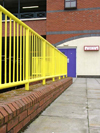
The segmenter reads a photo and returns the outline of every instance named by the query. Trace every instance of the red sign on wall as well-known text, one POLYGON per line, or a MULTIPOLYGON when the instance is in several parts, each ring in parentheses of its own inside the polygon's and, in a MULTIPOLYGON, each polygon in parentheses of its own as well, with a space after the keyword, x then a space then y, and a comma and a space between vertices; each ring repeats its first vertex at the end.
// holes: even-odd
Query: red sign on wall
POLYGON ((84 51, 99 51, 99 46, 84 46, 84 51))

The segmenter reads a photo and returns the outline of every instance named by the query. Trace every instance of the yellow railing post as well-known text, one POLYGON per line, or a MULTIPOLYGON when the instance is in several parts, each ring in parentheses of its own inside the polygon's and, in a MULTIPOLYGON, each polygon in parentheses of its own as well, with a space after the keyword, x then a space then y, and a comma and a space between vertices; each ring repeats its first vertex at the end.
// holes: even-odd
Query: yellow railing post
MULTIPOLYGON (((54 70, 55 66, 54 59, 54 49, 52 49, 52 75, 54 76, 54 70)), ((55 81, 55 79, 53 76, 52 80, 55 81)))
POLYGON ((11 33, 12 29, 12 24, 11 19, 10 17, 9 30, 9 84, 11 81, 11 49, 12 37, 12 31, 11 33))
MULTIPOLYGON (((62 57, 60 53, 59 55, 59 74, 61 74, 61 66, 60 68, 61 61, 63 64, 62 59, 61 57, 62 57)), ((59 76, 59 81, 61 78, 61 76, 59 76)), ((63 68, 62 67, 62 69, 63 69, 63 68)))
MULTIPOLYGON (((29 30, 28 28, 26 31, 26 71, 25 69, 26 73, 26 80, 29 80, 29 30)), ((29 81, 25 84, 25 90, 29 90, 29 81)))
MULTIPOLYGON (((68 64, 67 64, 67 59, 66 59, 66 77, 67 77, 67 67, 68 67, 68 64)), ((67 57, 66 57, 67 58, 67 57)))
MULTIPOLYGON (((63 70, 62 73, 64 74, 65 71, 64 68, 65 68, 64 57, 63 57, 62 61, 63 59, 63 70)), ((65 76, 63 74, 63 78, 65 78, 65 76)))
MULTIPOLYGON (((46 51, 46 43, 47 42, 43 41, 43 77, 45 77, 46 72, 46 68, 45 70, 46 67, 45 66, 46 62, 45 64, 46 51)), ((45 79, 43 79, 43 85, 47 84, 46 83, 45 79)))
POLYGON ((2 70, 2 12, 0 10, 0 85, 2 81, 2 72, 1 74, 2 70))
POLYGON ((7 15, 5 15, 5 83, 7 83, 7 15))

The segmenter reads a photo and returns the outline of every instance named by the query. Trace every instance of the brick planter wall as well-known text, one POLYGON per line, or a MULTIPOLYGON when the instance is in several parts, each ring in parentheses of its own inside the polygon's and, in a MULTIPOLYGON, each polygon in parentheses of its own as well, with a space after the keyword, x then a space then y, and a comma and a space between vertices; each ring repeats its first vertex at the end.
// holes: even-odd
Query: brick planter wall
POLYGON ((20 96, 16 98, 13 102, 1 104, 0 107, 0 133, 5 133, 7 132, 12 133, 16 133, 20 131, 23 128, 31 121, 36 117, 51 103, 65 90, 72 84, 72 78, 66 78, 59 81, 54 82, 49 85, 47 85, 40 87, 37 89, 31 92, 31 94, 27 93, 29 94, 26 96, 20 96))

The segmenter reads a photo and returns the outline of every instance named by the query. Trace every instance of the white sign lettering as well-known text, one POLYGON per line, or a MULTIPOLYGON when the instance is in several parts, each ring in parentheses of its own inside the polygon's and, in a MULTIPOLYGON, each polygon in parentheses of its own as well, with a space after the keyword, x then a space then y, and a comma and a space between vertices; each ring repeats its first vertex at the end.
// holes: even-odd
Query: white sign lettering
POLYGON ((99 46, 84 46, 84 51, 98 51, 99 50, 99 46))

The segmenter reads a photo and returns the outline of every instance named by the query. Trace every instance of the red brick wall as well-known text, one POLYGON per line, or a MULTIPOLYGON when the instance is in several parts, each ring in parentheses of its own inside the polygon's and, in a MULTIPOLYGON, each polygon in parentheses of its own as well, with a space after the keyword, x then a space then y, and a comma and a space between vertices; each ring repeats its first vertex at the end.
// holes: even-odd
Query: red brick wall
MULTIPOLYGON (((100 7, 100 0, 77 0, 77 8, 76 10, 64 10, 64 0, 58 0, 52 1, 54 0, 51 0, 47 1, 47 11, 51 11, 62 10, 62 12, 48 12, 47 15, 47 19, 46 30, 47 32, 68 31, 73 31, 94 30, 100 30, 100 9, 86 10, 77 11, 79 10, 77 9, 91 8, 93 8, 100 7)), ((85 33, 76 34, 77 33, 73 34, 64 34, 58 35, 60 34, 51 35, 47 35, 47 40, 54 44, 65 39, 75 36, 79 35, 83 35, 85 33)))
POLYGON ((38 20, 34 21, 24 21, 25 25, 26 24, 39 34, 42 35, 46 35, 46 20, 38 20))
MULTIPOLYGON (((25 25, 26 24, 35 31, 39 34, 42 35, 46 35, 46 20, 36 20, 32 21, 34 20, 30 20, 28 21, 24 21, 25 25)), ((3 31, 3 36, 5 36, 5 25, 4 21, 2 25, 3 28, 2 33, 3 31)), ((9 23, 8 21, 7 28, 7 33, 9 37, 9 23)), ((17 30, 17 24, 15 24, 16 26, 16 32, 17 30)), ((12 36, 13 34, 13 27, 12 28, 12 36)), ((13 26, 13 22, 12 25, 13 26)), ((17 35, 17 32, 16 33, 17 35)))
POLYGON ((13 97, 12 102, 2 103, 0 103, 0 133, 16 133, 20 131, 23 128, 31 121, 37 116, 52 102, 67 88, 72 84, 72 78, 66 78, 61 80, 51 83, 53 84, 43 86, 32 92, 27 92, 27 94, 26 95, 13 97))
POLYGON ((48 13, 47 20, 47 31, 70 31, 85 30, 96 30, 100 29, 100 10, 89 10, 87 11, 73 11, 53 13, 48 13))
MULTIPOLYGON (((77 9, 86 8, 100 7, 100 0, 77 0, 77 9)), ((58 10, 64 10, 64 0, 47 0, 47 11, 58 10)))
POLYGON ((52 43, 50 44, 56 44, 56 43, 69 38, 76 36, 82 35, 84 34, 60 34, 62 35, 58 34, 60 35, 47 35, 47 38, 46 39, 50 42, 52 43))

